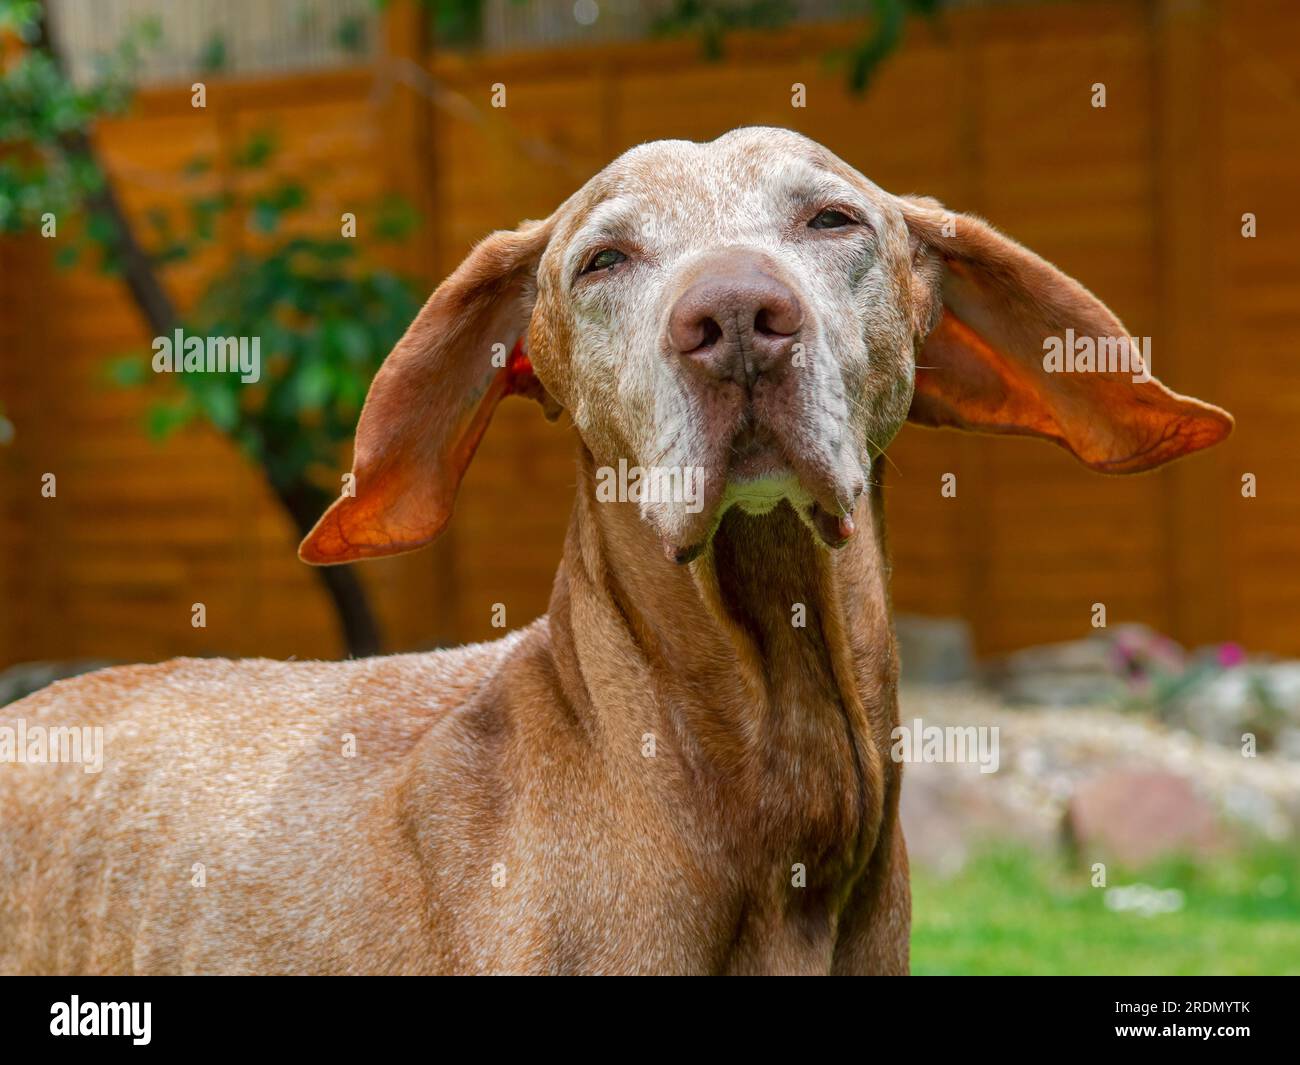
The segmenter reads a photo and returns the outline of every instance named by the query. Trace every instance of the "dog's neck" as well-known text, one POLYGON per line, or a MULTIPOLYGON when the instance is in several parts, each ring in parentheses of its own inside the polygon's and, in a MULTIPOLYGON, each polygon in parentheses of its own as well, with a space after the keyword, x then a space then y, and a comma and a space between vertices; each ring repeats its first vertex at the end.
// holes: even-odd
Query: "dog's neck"
POLYGON ((803 848, 789 860, 858 862, 869 852, 894 778, 886 757, 895 716, 896 657, 888 607, 878 499, 864 497, 855 516, 859 534, 837 553, 824 550, 787 504, 757 518, 733 509, 723 518, 709 551, 685 567, 670 563, 634 503, 596 503, 593 459, 581 448, 578 497, 550 610, 552 648, 567 703, 612 764, 626 766, 667 748, 687 771, 680 785, 744 839, 761 831, 776 847, 803 848))

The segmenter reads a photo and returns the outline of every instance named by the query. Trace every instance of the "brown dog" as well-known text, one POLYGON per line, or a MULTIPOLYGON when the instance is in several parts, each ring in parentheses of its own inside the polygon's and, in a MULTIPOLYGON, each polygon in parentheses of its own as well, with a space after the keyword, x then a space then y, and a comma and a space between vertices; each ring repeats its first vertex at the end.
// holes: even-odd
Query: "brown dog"
POLYGON ((578 497, 548 616, 498 642, 444 652, 331 663, 195 660, 114 669, 57 684, 9 708, 6 724, 104 727, 104 771, 0 764, 0 970, 7 972, 139 972, 906 973, 910 888, 897 811, 901 770, 890 758, 897 673, 880 502, 872 467, 904 421, 1049 438, 1101 472, 1139 472, 1223 439, 1232 423, 1222 410, 1174 394, 1127 362, 1103 372, 1044 356, 1084 337, 1113 357, 1126 330, 1086 289, 979 220, 884 192, 820 146, 783 129, 741 129, 710 143, 657 142, 627 152, 545 220, 489 236, 434 294, 376 377, 356 434, 355 493, 339 498, 301 548, 308 562, 335 563, 419 548, 445 527, 460 479, 500 397, 515 391, 570 412, 580 437, 578 497))

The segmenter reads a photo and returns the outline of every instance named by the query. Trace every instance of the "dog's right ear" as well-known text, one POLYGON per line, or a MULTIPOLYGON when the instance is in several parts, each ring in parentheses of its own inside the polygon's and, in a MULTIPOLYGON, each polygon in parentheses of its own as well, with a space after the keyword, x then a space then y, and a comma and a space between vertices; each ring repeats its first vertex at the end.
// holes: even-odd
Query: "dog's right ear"
POLYGON ((508 393, 537 397, 554 414, 555 406, 533 374, 523 346, 534 300, 537 265, 554 227, 550 220, 524 223, 518 230, 496 232, 481 242, 432 295, 373 379, 356 431, 352 491, 335 501, 300 545, 299 558, 312 564, 335 564, 411 551, 430 542, 444 529, 451 515, 456 491, 498 403, 508 393))

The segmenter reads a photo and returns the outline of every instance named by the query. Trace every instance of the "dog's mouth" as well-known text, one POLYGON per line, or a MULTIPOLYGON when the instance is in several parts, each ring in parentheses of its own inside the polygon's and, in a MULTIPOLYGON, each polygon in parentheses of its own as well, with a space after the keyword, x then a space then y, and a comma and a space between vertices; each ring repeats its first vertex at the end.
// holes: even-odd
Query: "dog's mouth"
POLYGON ((841 513, 838 507, 829 508, 811 495, 799 480, 795 465, 787 458, 779 440, 771 428, 751 418, 747 418, 731 447, 727 493, 723 504, 729 501, 750 513, 766 513, 783 500, 790 501, 823 543, 832 549, 842 547, 854 535, 855 527, 851 513, 841 513))
POLYGON ((676 538, 664 537, 664 550, 671 560, 682 565, 698 559, 708 546, 724 514, 734 506, 753 516, 766 515, 782 502, 788 502, 819 541, 831 550, 841 548, 856 534, 852 511, 862 486, 844 487, 800 455, 775 429, 746 410, 723 459, 724 475, 719 478, 708 508, 676 538))

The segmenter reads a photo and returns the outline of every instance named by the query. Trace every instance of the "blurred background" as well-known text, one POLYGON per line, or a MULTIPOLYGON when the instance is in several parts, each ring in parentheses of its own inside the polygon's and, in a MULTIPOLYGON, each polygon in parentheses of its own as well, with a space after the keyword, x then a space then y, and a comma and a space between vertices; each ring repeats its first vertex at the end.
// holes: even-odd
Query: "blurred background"
POLYGON ((545 612, 574 489, 574 437, 528 402, 502 404, 464 483, 450 529, 430 551, 345 569, 312 570, 296 561, 296 542, 337 490, 368 379, 429 291, 487 231, 544 215, 615 155, 648 138, 708 139, 740 124, 788 125, 822 142, 889 191, 934 195, 956 210, 978 213, 1081 280, 1152 344, 1153 369, 1170 387, 1228 408, 1238 425, 1226 444, 1148 476, 1104 479, 1042 443, 905 428, 890 450, 886 497, 905 674, 904 717, 1002 728, 1002 769, 988 776, 941 764, 910 770, 905 818, 917 865, 917 971, 1300 971, 1300 477, 1295 431, 1300 407, 1300 214, 1300 13, 1291 1, 947 2, 940 0, 280 0, 0 0, 0 703, 93 664, 208 654, 305 658, 420 649, 495 637, 494 604, 515 628, 545 612), (199 335, 261 336, 263 380, 151 373, 150 342, 180 326, 199 335), (957 496, 940 494, 944 474, 957 474, 957 496))

